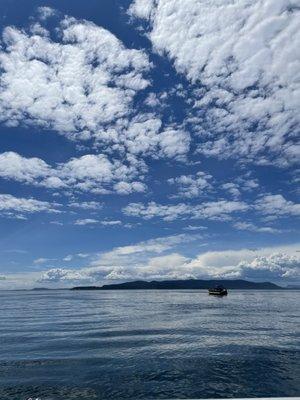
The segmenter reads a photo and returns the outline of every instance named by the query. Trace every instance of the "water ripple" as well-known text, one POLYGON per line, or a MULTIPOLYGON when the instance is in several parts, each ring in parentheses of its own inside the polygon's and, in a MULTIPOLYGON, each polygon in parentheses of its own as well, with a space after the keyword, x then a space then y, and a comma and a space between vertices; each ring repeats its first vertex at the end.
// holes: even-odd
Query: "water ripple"
POLYGON ((138 291, 78 292, 66 291, 50 292, 0 292, 0 396, 1 400, 19 400, 37 396, 45 400, 76 399, 183 398, 300 396, 299 338, 299 292, 231 291, 227 298, 219 299, 208 296, 206 291, 138 291))

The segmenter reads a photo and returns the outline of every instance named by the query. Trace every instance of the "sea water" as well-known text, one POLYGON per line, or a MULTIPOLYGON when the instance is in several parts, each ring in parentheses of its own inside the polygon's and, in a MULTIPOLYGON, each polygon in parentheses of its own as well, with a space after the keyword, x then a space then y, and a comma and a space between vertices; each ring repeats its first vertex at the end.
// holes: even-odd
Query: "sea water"
POLYGON ((210 296, 203 290, 117 291, 4 291, 0 292, 0 400, 20 400, 37 397, 42 400, 77 399, 136 399, 245 397, 300 396, 299 324, 300 316, 300 291, 229 291, 229 296, 221 298, 210 296))

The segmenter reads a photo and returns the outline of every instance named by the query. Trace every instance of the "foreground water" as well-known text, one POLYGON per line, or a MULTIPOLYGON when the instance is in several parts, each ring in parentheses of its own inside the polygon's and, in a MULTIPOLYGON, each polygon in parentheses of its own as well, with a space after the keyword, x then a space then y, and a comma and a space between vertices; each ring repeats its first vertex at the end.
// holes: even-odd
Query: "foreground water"
POLYGON ((300 291, 231 291, 226 299, 208 296, 206 291, 86 291, 0 292, 0 399, 21 400, 36 396, 43 400, 72 399, 191 398, 273 396, 300 396, 299 327, 300 291))

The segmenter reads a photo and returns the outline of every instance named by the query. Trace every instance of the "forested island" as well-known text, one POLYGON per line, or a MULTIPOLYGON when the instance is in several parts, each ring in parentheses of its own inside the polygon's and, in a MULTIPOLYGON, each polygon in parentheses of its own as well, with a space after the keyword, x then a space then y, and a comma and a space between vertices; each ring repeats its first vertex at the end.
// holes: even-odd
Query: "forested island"
POLYGON ((74 287, 70 290, 161 290, 195 289, 207 289, 218 285, 222 285, 228 289, 244 289, 274 290, 283 289, 282 287, 270 282, 254 282, 243 280, 209 280, 190 279, 186 280, 174 280, 152 281, 133 281, 115 284, 109 284, 101 286, 80 286, 74 287))

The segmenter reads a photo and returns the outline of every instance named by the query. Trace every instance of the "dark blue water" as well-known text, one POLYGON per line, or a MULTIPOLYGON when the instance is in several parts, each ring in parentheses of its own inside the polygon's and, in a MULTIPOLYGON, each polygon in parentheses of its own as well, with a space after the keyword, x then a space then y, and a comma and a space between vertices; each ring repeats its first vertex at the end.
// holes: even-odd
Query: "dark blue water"
POLYGON ((70 291, 18 292, 0 292, 0 400, 20 400, 39 396, 42 400, 61 399, 204 398, 221 397, 300 396, 299 330, 300 291, 231 291, 225 299, 208 296, 206 291, 187 291, 98 291, 78 292, 70 291))

